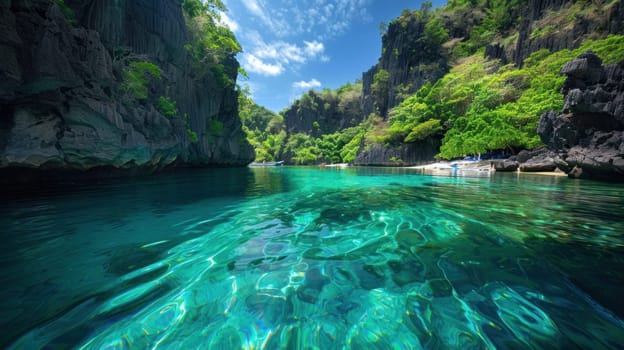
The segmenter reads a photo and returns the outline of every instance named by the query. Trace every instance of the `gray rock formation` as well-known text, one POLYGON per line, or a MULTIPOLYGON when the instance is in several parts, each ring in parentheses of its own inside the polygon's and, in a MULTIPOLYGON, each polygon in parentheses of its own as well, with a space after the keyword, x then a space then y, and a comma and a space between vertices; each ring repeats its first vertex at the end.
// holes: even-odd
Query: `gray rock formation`
POLYGON ((560 115, 550 111, 541 116, 538 132, 543 142, 552 150, 559 153, 571 177, 598 178, 616 180, 624 180, 624 60, 618 64, 603 66, 600 58, 591 52, 586 52, 566 64, 561 72, 568 76, 562 91, 565 95, 564 109, 560 115))
POLYGON ((444 51, 438 43, 431 43, 425 40, 425 32, 426 18, 407 11, 390 23, 382 38, 382 53, 377 64, 362 75, 363 88, 362 109, 365 116, 375 113, 381 116, 386 116, 389 110, 400 103, 407 95, 416 91, 428 81, 433 83, 443 76, 449 69, 444 51), (373 91, 374 77, 381 69, 389 73, 388 81, 377 91, 373 91))
MULTIPOLYGON (((434 50, 427 48, 423 39, 423 21, 406 14, 391 23, 383 37, 381 57, 376 65, 363 74, 363 88, 362 109, 366 116, 373 112, 385 118, 390 110, 401 102, 404 96, 414 92, 427 82, 434 83, 448 71, 447 57, 451 54, 445 51, 447 47, 452 47, 470 36, 473 27, 482 23, 485 17, 481 9, 468 7, 442 16, 450 40, 442 46, 442 50, 434 50), (380 89, 381 93, 373 91, 374 76, 383 69, 389 73, 389 81, 380 89)), ((553 52, 558 50, 576 48, 585 40, 605 37, 609 34, 624 32, 624 2, 581 4, 573 0, 526 0, 519 2, 513 13, 508 13, 509 26, 502 34, 511 38, 517 34, 517 39, 504 42, 493 42, 486 46, 484 54, 488 57, 521 66, 524 59, 540 49, 547 49, 553 52), (579 10, 591 7, 591 12, 579 10)), ((573 102, 601 108, 592 101, 578 99, 573 102)), ((390 159, 378 159, 374 164, 386 164, 390 159)), ((592 98, 604 99, 608 96, 596 93, 592 98)), ((596 74, 579 67, 569 69, 579 69, 586 74, 596 74)), ((378 152, 379 155, 393 154, 389 152, 378 152)), ((575 138, 570 134, 566 136, 575 138)))
POLYGON ((522 65, 523 60, 532 53, 542 49, 547 49, 552 52, 579 47, 582 42, 589 38, 603 37, 610 33, 621 33, 624 29, 624 7, 622 1, 613 2, 609 5, 605 4, 595 4, 599 12, 586 16, 580 13, 571 14, 576 10, 564 11, 576 6, 576 0, 527 0, 527 5, 524 9, 518 29, 518 39, 514 45, 505 48, 508 58, 517 65, 522 65), (563 14, 558 16, 554 15, 545 22, 544 18, 550 13, 555 13, 559 11, 563 14))
POLYGON ((494 169, 497 171, 504 172, 508 172, 517 171, 519 167, 519 163, 517 161, 508 159, 505 159, 501 160, 495 160, 493 161, 494 169))
POLYGON ((534 156, 519 164, 520 171, 527 172, 549 172, 554 171, 557 167, 557 163, 561 160, 552 152, 537 152, 534 156))
POLYGON ((423 141, 411 143, 405 143, 395 146, 390 146, 382 144, 373 144, 365 148, 359 152, 354 162, 354 165, 398 166, 417 165, 430 163, 431 161, 439 151, 441 140, 437 138, 429 138, 423 141))
MULTIPOLYGON (((71 23, 58 5, 51 0, 0 1, 0 169, 23 168, 82 171, 101 167, 151 172, 172 165, 243 165, 253 160, 253 150, 246 141, 237 113, 237 95, 232 87, 221 87, 212 77, 196 78, 183 46, 189 40, 179 2, 172 0, 114 2, 102 1, 66 1, 75 13, 71 23), (137 99, 123 93, 119 87, 123 77, 122 71, 133 58, 154 63, 160 67, 161 79, 150 82, 148 98, 137 99), (177 112, 176 117, 167 117, 156 107, 159 96, 166 96, 176 102, 177 112), (198 135, 197 143, 189 138, 190 130, 198 135), (211 132, 210 125, 220 125, 218 134, 211 132)), ((228 76, 235 80, 238 64, 233 58, 224 64, 228 76)))
POLYGON ((361 109, 360 100, 361 95, 354 93, 353 98, 343 98, 342 100, 335 94, 320 94, 313 91, 309 91, 283 112, 285 126, 288 134, 305 133, 317 137, 324 134, 330 134, 340 130, 358 125, 362 120, 364 116, 361 109))

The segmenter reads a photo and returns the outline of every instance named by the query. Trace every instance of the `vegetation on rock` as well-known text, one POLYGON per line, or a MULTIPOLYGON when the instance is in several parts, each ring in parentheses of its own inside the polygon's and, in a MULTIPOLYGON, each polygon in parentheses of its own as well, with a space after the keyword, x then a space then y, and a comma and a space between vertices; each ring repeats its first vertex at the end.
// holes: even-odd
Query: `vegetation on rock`
POLYGON ((238 105, 239 103, 239 114, 243 125, 243 129, 246 133, 249 142, 255 150, 256 154, 256 161, 275 161, 281 154, 286 136, 282 116, 274 113, 265 108, 258 105, 251 99, 249 90, 244 88, 239 91, 238 105))
POLYGON ((450 0, 446 6, 433 10, 430 3, 425 2, 419 10, 406 10, 387 25, 383 25, 383 49, 379 63, 364 75, 363 84, 349 85, 336 90, 311 91, 305 94, 290 107, 278 115, 249 104, 240 103, 243 122, 257 153, 257 160, 285 160, 297 164, 308 164, 320 162, 352 162, 359 153, 375 144, 390 147, 436 139, 440 147, 438 157, 447 159, 498 150, 514 154, 523 149, 532 149, 543 145, 536 133, 540 115, 551 110, 561 110, 564 102, 560 90, 565 79, 559 72, 565 63, 587 50, 594 50, 607 64, 624 59, 624 36, 607 34, 608 21, 615 1, 568 1, 556 8, 529 12, 524 0, 450 0), (572 31, 577 25, 593 31, 571 39, 566 37, 565 31, 572 31), (339 125, 335 120, 357 119, 360 124, 339 125), (267 129, 269 121, 280 127, 267 129), (560 47, 579 47, 572 50, 560 47), (587 40, 589 33, 595 39, 587 40), (329 127, 328 120, 335 121, 329 127))
POLYGON ((190 33, 191 41, 184 46, 192 58, 194 70, 199 77, 212 76, 221 88, 230 88, 236 84, 227 72, 226 62, 242 50, 232 31, 227 27, 219 23, 221 11, 226 11, 225 5, 219 0, 202 1, 198 0, 183 0, 182 4, 188 29, 190 33))
POLYGON ((160 96, 158 100, 158 108, 161 113, 167 117, 172 118, 176 116, 177 112, 176 106, 176 102, 165 96, 160 96))
POLYGON ((239 94, 239 113, 249 140, 256 152, 256 161, 265 161, 286 160, 294 164, 312 164, 323 161, 331 163, 349 162, 354 160, 365 132, 364 126, 358 124, 361 113, 360 104, 362 85, 359 80, 354 83, 348 83, 335 90, 325 89, 320 93, 312 91, 305 93, 288 109, 277 114, 255 104, 250 97, 248 90, 242 89, 239 94), (289 118, 289 122, 285 123, 285 118, 289 118))
POLYGON ((563 96, 559 93, 565 78, 558 73, 565 63, 587 50, 592 50, 602 57, 604 62, 611 63, 624 59, 624 36, 611 36, 603 40, 587 41, 577 50, 562 50, 552 54, 547 50, 537 51, 525 60, 522 68, 517 68, 512 65, 501 66, 498 61, 489 61, 478 54, 471 56, 461 64, 456 65, 448 74, 434 84, 428 84, 392 110, 382 141, 387 142, 395 141, 412 142, 445 131, 440 153, 441 158, 452 158, 506 148, 511 154, 521 149, 533 149, 541 144, 536 132, 540 114, 550 110, 560 110, 563 105, 563 96))
POLYGON ((148 85, 152 79, 161 79, 161 72, 160 67, 148 61, 132 61, 123 71, 123 80, 120 86, 121 91, 129 97, 141 100, 147 99, 148 95, 148 85))

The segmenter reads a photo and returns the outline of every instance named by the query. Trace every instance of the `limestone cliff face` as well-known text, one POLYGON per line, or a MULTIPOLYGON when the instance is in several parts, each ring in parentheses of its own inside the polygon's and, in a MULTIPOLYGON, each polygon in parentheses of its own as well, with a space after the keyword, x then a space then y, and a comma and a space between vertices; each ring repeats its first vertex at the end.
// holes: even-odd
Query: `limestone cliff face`
POLYGON ((364 115, 375 113, 381 116, 386 116, 389 110, 402 101, 405 97, 419 89, 422 85, 428 81, 434 82, 443 76, 448 70, 447 62, 441 47, 425 40, 425 31, 426 19, 413 14, 404 13, 399 19, 391 22, 382 38, 382 53, 377 64, 362 75, 363 88, 362 107, 364 115), (379 80, 375 85, 375 77, 381 70, 388 73, 387 80, 379 80))
MULTIPOLYGON (((179 2, 174 0, 102 1, 66 1, 75 14, 71 24, 57 4, 50 0, 0 1, 0 168, 70 169, 79 170, 105 168, 152 171, 171 165, 244 165, 253 159, 253 151, 246 141, 237 113, 237 96, 233 88, 220 86, 215 79, 194 77, 188 57, 183 47, 188 38, 179 2), (119 90, 124 68, 132 58, 153 62, 161 68, 161 80, 150 82, 148 98, 135 100, 119 90), (166 96, 176 102, 177 112, 175 117, 166 117, 157 107, 158 96, 166 96), (198 134, 197 143, 190 139, 190 130, 198 134), (219 125, 217 134, 210 125, 219 125)), ((233 58, 224 65, 228 76, 235 80, 238 63, 233 58)))
POLYGON ((330 134, 345 128, 356 126, 363 119, 363 115, 359 101, 360 94, 341 98, 334 94, 329 95, 317 93, 313 91, 310 91, 305 94, 291 106, 283 112, 285 126, 288 134, 303 133, 309 134, 317 137, 324 134, 330 134))
POLYGON ((437 138, 430 138, 422 141, 410 143, 404 143, 394 146, 379 144, 373 144, 364 148, 358 153, 357 157, 353 163, 356 165, 391 166, 402 166, 426 164, 430 162, 439 151, 441 140, 437 138))
MULTIPOLYGON (((382 53, 378 63, 368 71, 363 73, 363 86, 362 109, 364 114, 376 113, 386 119, 390 110, 401 102, 403 96, 414 92, 427 82, 434 83, 448 71, 446 58, 451 54, 445 50, 468 38, 471 33, 471 28, 481 23, 486 16, 486 10, 469 7, 441 15, 450 40, 438 50, 426 45, 425 24, 422 16, 411 16, 406 13, 391 23, 383 37, 382 53), (381 86, 375 86, 375 75, 383 70, 388 72, 388 80, 381 86)), ((576 48, 586 39, 604 38, 609 34, 624 32, 624 1, 618 1, 585 3, 577 0, 523 0, 519 6, 516 14, 509 14, 512 23, 505 34, 514 39, 501 42, 493 42, 485 47, 485 56, 521 66, 523 60, 532 53, 542 49, 553 51, 576 48)), ((376 145, 372 153, 361 147, 358 158, 366 164, 386 165, 393 163, 388 157, 398 157, 398 150, 419 146, 397 147, 392 146, 385 150, 382 145, 376 145)), ((437 152, 417 152, 421 154, 431 154, 430 162, 437 152)))
MULTIPOLYGON (((402 101, 402 97, 416 91, 426 82, 434 83, 449 70, 447 59, 450 54, 446 49, 469 37, 472 28, 484 20, 486 10, 477 8, 465 8, 441 15, 450 40, 440 48, 427 40, 426 30, 427 16, 411 14, 407 11, 390 23, 382 38, 382 52, 377 64, 368 71, 363 73, 363 112, 367 115, 374 112, 384 117, 395 106, 402 101), (389 73, 388 81, 374 92, 374 76, 383 69, 389 73)), ((506 32, 512 40, 508 40, 503 43, 493 42, 485 47, 485 56, 521 65, 523 60, 536 51, 543 49, 553 51, 576 48, 586 39, 601 38, 611 33, 622 33, 624 29, 624 1, 598 2, 587 4, 577 0, 523 0, 516 14, 509 14, 512 25, 506 32)))
POLYGON ((542 140, 555 155, 556 165, 573 177, 615 179, 624 181, 624 61, 617 64, 603 66, 600 58, 590 51, 565 64, 561 72, 568 77, 562 90, 565 95, 564 107, 562 113, 548 112, 541 117, 538 132, 542 140))
POLYGON ((521 20, 517 29, 518 39, 506 46, 500 46, 499 57, 520 66, 525 58, 532 53, 542 49, 547 49, 553 52, 565 49, 571 49, 579 47, 584 40, 604 37, 610 33, 621 33, 624 29, 624 5, 622 1, 598 2, 587 4, 574 0, 527 0, 527 5, 521 15, 521 20))

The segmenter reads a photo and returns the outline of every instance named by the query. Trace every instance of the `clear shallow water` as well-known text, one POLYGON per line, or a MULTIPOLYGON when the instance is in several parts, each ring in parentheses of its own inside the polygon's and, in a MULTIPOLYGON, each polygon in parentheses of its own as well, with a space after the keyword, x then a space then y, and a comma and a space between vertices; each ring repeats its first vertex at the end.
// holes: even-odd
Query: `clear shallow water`
POLYGON ((66 186, 27 193, 14 188, 4 189, 0 210, 0 284, 0 347, 12 349, 82 348, 87 349, 405 349, 562 348, 618 349, 624 344, 624 186, 535 175, 498 174, 483 178, 428 176, 401 169, 352 168, 344 169, 276 168, 201 170, 92 185, 66 186))

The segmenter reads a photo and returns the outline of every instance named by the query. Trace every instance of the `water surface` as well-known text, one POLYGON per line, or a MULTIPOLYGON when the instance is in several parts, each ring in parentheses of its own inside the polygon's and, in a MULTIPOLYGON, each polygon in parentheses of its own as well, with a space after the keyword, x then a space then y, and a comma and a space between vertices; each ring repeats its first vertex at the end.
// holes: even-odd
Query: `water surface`
POLYGON ((342 170, 330 169, 279 167, 199 170, 86 185, 69 184, 38 190, 3 189, 0 211, 0 329, 0 347, 14 349, 407 349, 554 349, 618 349, 624 342, 624 186, 540 175, 496 174, 490 177, 429 176, 405 169, 350 168, 342 170))

